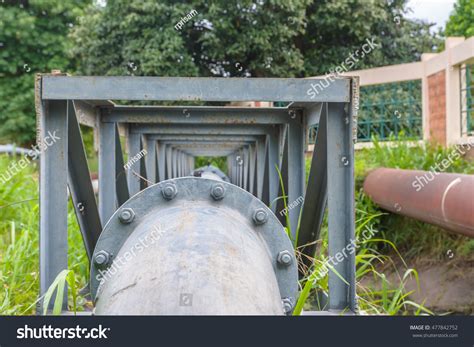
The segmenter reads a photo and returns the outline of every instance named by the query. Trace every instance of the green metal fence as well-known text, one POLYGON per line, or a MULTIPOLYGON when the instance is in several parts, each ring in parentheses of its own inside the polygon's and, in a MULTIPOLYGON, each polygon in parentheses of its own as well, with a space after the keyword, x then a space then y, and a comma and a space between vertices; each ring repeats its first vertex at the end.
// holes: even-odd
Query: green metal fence
POLYGON ((460 71, 461 75, 460 82, 461 80, 461 123, 462 135, 474 135, 474 75, 474 65, 463 65, 460 71))
POLYGON ((404 136, 410 138, 421 138, 422 134, 422 113, 421 90, 421 80, 403 82, 361 87, 360 96, 360 105, 358 127, 358 141, 362 142, 371 140, 372 136, 376 136, 382 140, 387 140, 391 136, 397 138, 402 131, 404 136))
MULTIPOLYGON (((358 126, 358 142, 365 142, 371 141, 372 137, 376 136, 381 140, 388 140, 392 137, 397 138, 402 132, 405 138, 422 138, 422 110, 421 87, 421 80, 409 81, 370 86, 361 87, 360 94, 360 102, 358 126)), ((309 133, 309 143, 314 143, 315 129, 311 129, 309 133)))

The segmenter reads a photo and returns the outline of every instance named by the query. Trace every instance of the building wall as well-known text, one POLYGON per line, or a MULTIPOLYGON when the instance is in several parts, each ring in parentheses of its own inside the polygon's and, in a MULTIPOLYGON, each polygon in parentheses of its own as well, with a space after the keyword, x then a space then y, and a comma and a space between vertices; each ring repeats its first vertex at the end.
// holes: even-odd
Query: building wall
POLYGON ((429 122, 430 140, 438 143, 444 145, 446 144, 446 78, 445 69, 432 75, 428 76, 428 94, 429 122))

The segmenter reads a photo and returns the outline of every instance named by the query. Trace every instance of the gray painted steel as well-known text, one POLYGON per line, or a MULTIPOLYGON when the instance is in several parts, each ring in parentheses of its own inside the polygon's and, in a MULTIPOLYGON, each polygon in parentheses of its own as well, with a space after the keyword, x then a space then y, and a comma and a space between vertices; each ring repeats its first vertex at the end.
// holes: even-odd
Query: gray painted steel
POLYGON ((334 265, 334 269, 339 273, 338 277, 333 271, 329 271, 329 310, 343 310, 349 308, 351 312, 355 310, 355 252, 349 252, 348 246, 355 243, 355 223, 354 218, 355 214, 354 201, 354 148, 352 140, 352 128, 353 120, 351 114, 345 110, 346 104, 328 104, 327 137, 328 154, 327 158, 328 170, 328 187, 331 189, 328 194, 328 207, 329 211, 328 220, 329 235, 328 233, 329 256, 334 258, 338 253, 347 254, 341 261, 334 265), (344 277, 346 284, 339 276, 344 277))
POLYGON ((306 191, 303 205, 297 245, 298 249, 302 252, 303 256, 301 257, 302 267, 300 272, 303 277, 306 270, 310 268, 312 264, 311 258, 314 258, 317 245, 316 241, 320 238, 320 232, 327 204, 327 196, 328 192, 327 177, 327 104, 323 104, 322 112, 315 143, 308 180, 308 186, 306 191))
POLYGON ((117 125, 115 128, 115 160, 116 190, 118 206, 119 207, 128 200, 130 196, 128 188, 127 175, 125 170, 123 156, 118 129, 117 125))
MULTIPOLYGON (((198 218, 193 222, 207 225, 203 230, 210 230, 202 214, 211 206, 225 206, 215 213, 226 219, 227 213, 246 215, 254 202, 247 206, 235 204, 229 211, 228 202, 224 203, 209 197, 203 202, 200 189, 211 179, 190 178, 194 184, 164 204, 160 185, 173 178, 176 184, 181 184, 178 178, 189 175, 193 170, 196 156, 227 156, 229 186, 234 187, 226 190, 224 201, 238 200, 244 190, 260 204, 270 206, 269 220, 274 220, 281 210, 279 169, 287 198, 291 234, 294 239, 302 205, 301 200, 305 196, 297 247, 318 240, 320 227, 328 199, 329 253, 332 257, 345 249, 354 238, 354 211, 353 144, 356 125, 357 82, 349 78, 338 79, 312 99, 307 92, 318 79, 258 79, 119 77, 79 77, 42 75, 37 82, 40 135, 67 127, 66 100, 74 100, 80 113, 77 118, 89 126, 97 126, 99 138, 99 213, 102 224, 107 224, 109 232, 101 237, 109 245, 117 246, 109 256, 116 257, 126 239, 134 234, 133 223, 144 229, 142 212, 150 213, 146 218, 162 212, 156 210, 161 206, 204 204, 203 209, 191 207, 198 218), (293 101, 287 108, 263 108, 204 106, 123 106, 114 104, 106 99, 137 100, 173 100, 240 101, 250 100, 293 101), (317 136, 308 185, 305 190, 304 149, 308 126, 321 123, 317 136), (122 151, 117 128, 125 129, 128 157, 129 162, 126 179, 122 151), (126 210, 121 217, 122 208, 131 205, 139 212, 132 216, 126 210), (148 155, 139 155, 145 146, 148 155), (192 191, 201 197, 194 201, 192 191), (186 193, 189 201, 179 200, 186 193), (148 196, 150 189, 158 196, 148 196), (158 186, 145 187, 159 181, 158 186), (123 234, 119 230, 128 230, 123 234)), ((45 292, 58 272, 67 267, 67 192, 64 187, 68 174, 74 200, 90 199, 87 180, 80 179, 88 169, 82 159, 72 165, 67 156, 80 150, 80 138, 75 131, 68 142, 66 134, 40 162, 40 262, 41 294, 45 292)), ((334 266, 349 285, 340 280, 333 272, 329 274, 329 309, 356 311, 355 292, 355 254, 350 254, 334 266)), ((88 230, 89 216, 77 215, 82 230, 88 230)), ((303 255, 314 256, 314 246, 302 247, 303 255)), ((233 247, 235 240, 222 239, 222 247, 233 247)), ((262 264, 263 255, 251 254, 257 264, 262 264)), ((303 262, 303 270, 312 271, 310 262, 303 262)), ((281 291, 280 272, 274 270, 281 291)), ((90 252, 93 243, 84 238, 90 252)), ((192 234, 197 240, 204 236, 196 232, 192 234)), ((98 264, 104 261, 104 256, 99 254, 98 264)), ((167 259, 167 263, 172 269, 175 264, 167 259)), ((296 292, 288 294, 296 301, 296 292)), ((265 248, 272 243, 264 239, 265 248)), ((180 215, 186 210, 172 212, 180 215)), ((271 273, 263 271, 263 277, 271 273)))
POLYGON ((136 213, 133 222, 128 224, 121 223, 118 217, 120 210, 113 216, 105 227, 97 245, 95 254, 105 250, 116 262, 109 264, 109 272, 93 264, 91 268, 91 292, 97 303, 96 314, 283 314, 281 303, 282 298, 296 298, 298 288, 297 279, 297 269, 293 248, 282 225, 265 205, 251 194, 229 183, 206 179, 186 177, 163 182, 152 186, 132 197, 122 208, 131 208, 136 213), (225 196, 220 200, 212 199, 210 192, 216 183, 225 186, 225 196), (169 184, 176 186, 177 194, 172 200, 166 200, 160 192, 169 184), (294 260, 287 266, 280 265, 277 260, 279 253, 286 249, 294 260), (253 220, 254 213, 261 209, 269 216, 266 223, 257 226, 253 220), (192 294, 193 305, 184 307, 179 301, 183 294, 192 294))
POLYGON ((115 177, 116 163, 116 151, 114 150, 116 147, 116 125, 113 123, 107 123, 99 122, 99 209, 102 225, 104 225, 114 212, 116 208, 116 184, 113 179, 115 177))
POLYGON ((202 167, 193 170, 192 175, 196 177, 211 178, 224 181, 226 182, 230 182, 230 180, 228 176, 218 168, 214 166, 210 165, 202 167))
POLYGON ((79 126, 74 109, 73 103, 68 100, 68 184, 76 215, 84 243, 87 255, 90 260, 97 241, 102 230, 100 219, 88 167, 86 155, 79 126))
POLYGON ((59 100, 71 99, 94 100, 153 100, 226 101, 280 101, 319 102, 323 101, 334 102, 350 102, 350 78, 341 78, 334 81, 312 98, 308 91, 312 89, 312 84, 317 84, 325 80, 319 79, 241 78, 215 78, 149 77, 121 77, 117 76, 107 77, 77 76, 44 76, 42 98, 46 100, 50 99, 59 100))
MULTIPOLYGON (((44 295, 49 287, 56 277, 62 270, 67 268, 67 255, 68 251, 67 232, 67 169, 68 161, 67 144, 68 138, 67 121, 68 117, 67 110, 67 101, 46 101, 41 103, 40 118, 40 142, 52 133, 61 138, 40 155, 40 235, 39 239, 40 247, 39 259, 40 263, 40 294, 44 295)), ((63 308, 67 309, 67 300, 63 300, 63 308)))

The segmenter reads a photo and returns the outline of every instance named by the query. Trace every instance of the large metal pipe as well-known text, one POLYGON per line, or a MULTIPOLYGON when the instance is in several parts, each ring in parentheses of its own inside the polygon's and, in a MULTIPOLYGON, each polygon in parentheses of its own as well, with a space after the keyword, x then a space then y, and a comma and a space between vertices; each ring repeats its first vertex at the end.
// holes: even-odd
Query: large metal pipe
POLYGON ((91 268, 91 291, 96 303, 95 313, 101 315, 133 314, 140 315, 278 315, 290 314, 297 295, 297 265, 291 242, 275 215, 259 200, 249 193, 230 183, 203 178, 185 177, 161 182, 142 191, 126 202, 110 219, 101 235, 96 247, 91 268))
POLYGON ((212 179, 220 181, 230 182, 230 180, 226 174, 222 172, 219 168, 216 167, 211 165, 207 165, 194 170, 193 169, 192 176, 205 178, 212 179))
POLYGON ((369 173, 364 183, 364 190, 369 197, 381 207, 392 212, 410 217, 439 226, 450 231, 462 234, 474 238, 474 175, 443 173, 426 171, 379 168, 369 173))

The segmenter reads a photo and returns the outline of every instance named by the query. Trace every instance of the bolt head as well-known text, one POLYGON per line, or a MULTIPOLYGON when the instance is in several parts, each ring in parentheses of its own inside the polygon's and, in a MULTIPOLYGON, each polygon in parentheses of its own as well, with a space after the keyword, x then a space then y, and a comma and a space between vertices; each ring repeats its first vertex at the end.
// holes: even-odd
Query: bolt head
POLYGON ((98 267, 102 267, 106 266, 109 262, 110 258, 110 254, 107 252, 103 250, 101 250, 96 254, 94 258, 94 262, 98 267))
POLYGON ((119 218, 120 222, 124 224, 128 224, 132 222, 134 220, 135 216, 135 215, 134 211, 130 208, 123 208, 120 212, 119 214, 119 218))
POLYGON ((221 184, 217 184, 213 186, 211 190, 211 195, 214 200, 222 200, 225 194, 225 189, 223 185, 221 184))
POLYGON ((266 223, 268 219, 268 214, 264 209, 260 208, 261 209, 258 209, 254 212, 253 219, 255 223, 255 224, 260 225, 266 223))
POLYGON ((277 260, 279 264, 287 266, 291 265, 293 258, 290 252, 286 250, 282 251, 278 254, 277 260))
POLYGON ((282 304, 284 312, 287 314, 291 313, 291 312, 293 309, 293 302, 292 298, 283 298, 282 300, 282 304))
POLYGON ((167 183, 162 189, 162 193, 163 197, 167 200, 172 200, 177 194, 177 189, 175 185, 170 183, 167 183))

